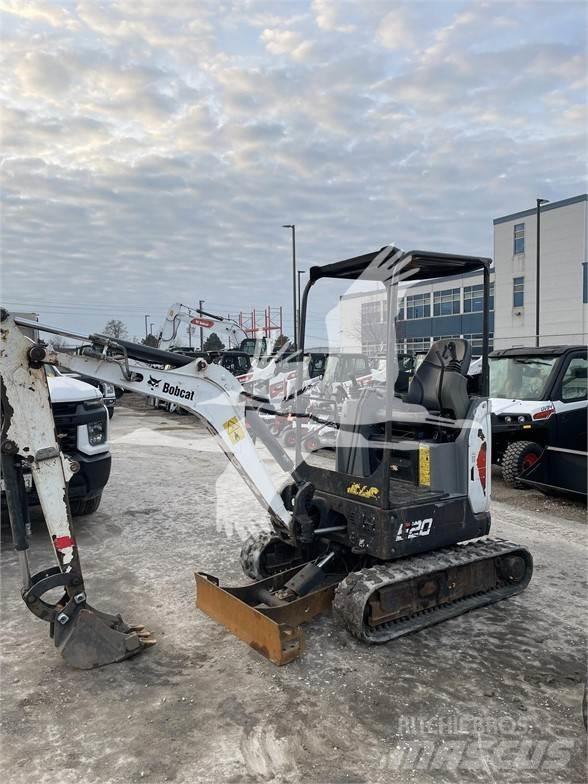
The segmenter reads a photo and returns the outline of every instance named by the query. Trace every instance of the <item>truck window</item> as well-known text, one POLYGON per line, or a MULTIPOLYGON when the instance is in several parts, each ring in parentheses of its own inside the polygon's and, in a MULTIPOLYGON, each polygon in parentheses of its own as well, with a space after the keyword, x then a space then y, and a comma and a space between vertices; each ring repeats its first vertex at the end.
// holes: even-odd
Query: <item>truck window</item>
POLYGON ((569 402, 587 400, 587 381, 588 359, 583 357, 572 357, 562 380, 561 391, 561 398, 562 402, 569 402))
POLYGON ((515 356, 490 358, 490 397, 495 398, 530 400, 544 400, 546 385, 551 373, 558 358, 545 356, 515 356))
POLYGON ((355 357, 350 359, 350 371, 354 376, 358 377, 369 374, 370 370, 367 358, 363 357, 355 357))

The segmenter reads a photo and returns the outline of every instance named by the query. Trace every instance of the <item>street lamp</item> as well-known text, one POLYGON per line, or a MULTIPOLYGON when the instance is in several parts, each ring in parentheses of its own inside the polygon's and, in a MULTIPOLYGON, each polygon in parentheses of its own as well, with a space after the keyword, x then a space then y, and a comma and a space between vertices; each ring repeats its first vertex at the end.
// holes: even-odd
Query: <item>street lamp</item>
MULTIPOLYGON (((307 272, 304 270, 298 270, 297 273, 298 284, 297 287, 297 295, 298 299, 297 304, 298 305, 297 310, 298 327, 299 333, 301 330, 301 291, 300 276, 307 272)), ((299 339, 297 341, 300 345, 300 334, 296 337, 299 339)))
POLYGON ((149 337, 148 336, 148 319, 150 318, 150 314, 145 314, 144 318, 145 322, 145 338, 149 337))
MULTIPOLYGON (((204 341, 203 334, 203 329, 201 325, 200 330, 200 335, 199 333, 200 341, 200 349, 202 352, 203 348, 204 341)), ((205 301, 201 299, 200 301, 199 299, 199 315, 201 315, 201 312, 205 301)))
POLYGON ((535 336, 535 343, 536 347, 540 347, 540 225, 541 205, 549 203, 549 200, 538 198, 536 200, 536 286, 536 313, 535 336))
POLYGON ((291 229, 292 235, 292 254, 293 276, 292 278, 293 282, 293 348, 295 352, 297 349, 297 316, 296 312, 297 308, 297 285, 296 262, 296 253, 295 224, 286 224, 281 227, 291 229))

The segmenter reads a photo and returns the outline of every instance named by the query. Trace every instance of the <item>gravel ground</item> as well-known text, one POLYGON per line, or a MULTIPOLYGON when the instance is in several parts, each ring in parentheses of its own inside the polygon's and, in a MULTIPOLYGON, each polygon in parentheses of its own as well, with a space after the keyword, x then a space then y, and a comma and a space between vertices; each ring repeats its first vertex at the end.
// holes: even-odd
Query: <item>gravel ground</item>
MULTIPOLYGON (((88 672, 70 670, 54 650, 46 625, 28 613, 20 600, 16 555, 5 541, 2 553, 2 767, 5 781, 18 784, 72 781, 105 784, 124 782, 371 782, 585 782, 586 738, 580 710, 586 673, 586 608, 587 560, 585 510, 580 506, 543 497, 534 491, 514 492, 494 481, 493 533, 527 545, 535 558, 535 575, 524 594, 381 647, 367 647, 355 642, 326 615, 307 626, 305 655, 288 666, 277 669, 194 608, 194 568, 217 574, 225 584, 243 582, 237 559, 241 540, 248 531, 265 527, 262 513, 248 490, 203 429, 190 419, 153 412, 125 396, 112 421, 113 472, 99 512, 77 522, 77 533, 90 601, 101 610, 121 610, 126 620, 147 624, 159 641, 155 647, 128 662, 88 672)), ((31 553, 37 567, 49 565, 51 555, 43 524, 35 523, 31 553)))

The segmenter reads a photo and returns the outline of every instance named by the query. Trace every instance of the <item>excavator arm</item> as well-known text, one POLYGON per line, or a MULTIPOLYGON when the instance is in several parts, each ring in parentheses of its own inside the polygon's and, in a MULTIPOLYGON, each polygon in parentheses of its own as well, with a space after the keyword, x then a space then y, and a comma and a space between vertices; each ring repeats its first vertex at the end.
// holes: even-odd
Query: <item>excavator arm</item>
MULTIPOLYGON (((126 624, 119 615, 111 615, 97 611, 88 602, 68 502, 67 483, 79 466, 60 451, 55 430, 45 370, 45 364, 63 367, 146 396, 156 394, 159 398, 176 403, 202 419, 271 517, 276 532, 287 540, 290 534, 292 517, 261 462, 245 425, 246 400, 239 382, 220 366, 209 364, 201 358, 178 367, 161 369, 156 365, 160 352, 153 350, 150 356, 155 366, 132 360, 128 343, 122 345, 104 336, 85 336, 13 318, 4 309, 0 316, 0 366, 3 420, 2 431, 2 464, 9 515, 21 566, 23 599, 33 613, 51 624, 51 634, 65 659, 74 666, 86 669, 122 660, 139 652, 155 641, 143 627, 126 624), (27 508, 22 471, 23 464, 30 469, 56 556, 58 565, 31 575, 27 553, 27 508), (65 353, 28 338, 18 326, 71 337, 91 343, 96 351, 82 355, 65 353), (63 588, 61 600, 51 603, 44 596, 54 588, 63 588)), ((274 456, 285 470, 293 471, 293 466, 287 455, 268 440, 274 456)), ((263 435, 264 424, 253 413, 253 420, 263 435)), ((145 347, 137 347, 140 356, 145 358, 145 347)))
POLYGON ((233 320, 205 312, 198 309, 194 309, 180 303, 175 303, 168 310, 158 336, 158 348, 168 350, 176 345, 179 325, 184 322, 190 327, 195 327, 207 329, 213 329, 226 335, 229 349, 238 348, 243 340, 247 338, 245 331, 233 320))

